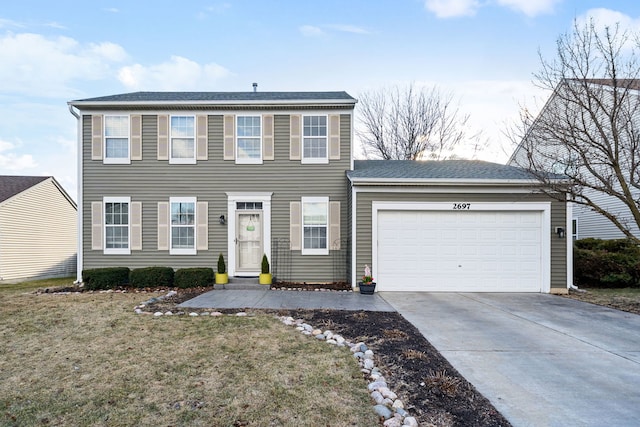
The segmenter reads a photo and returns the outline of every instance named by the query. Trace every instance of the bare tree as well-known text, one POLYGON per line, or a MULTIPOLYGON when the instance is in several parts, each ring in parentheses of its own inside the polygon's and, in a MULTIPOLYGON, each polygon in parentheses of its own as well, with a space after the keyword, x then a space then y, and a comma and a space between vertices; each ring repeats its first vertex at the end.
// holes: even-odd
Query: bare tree
POLYGON ((573 202, 586 207, 606 217, 628 237, 640 243, 640 238, 633 233, 640 224, 639 198, 640 194, 640 86, 637 52, 640 46, 637 35, 622 31, 618 25, 601 30, 591 21, 584 24, 575 23, 571 32, 560 36, 557 42, 557 57, 550 61, 541 58, 541 71, 533 75, 538 86, 553 93, 535 120, 526 110, 522 110, 520 124, 512 129, 511 137, 521 137, 521 142, 513 157, 516 163, 527 168, 548 185, 548 194, 562 199, 567 185, 548 173, 563 174, 572 185, 568 190, 573 202), (611 209, 611 198, 615 198, 618 208, 611 209))
POLYGON ((357 132, 362 143, 365 156, 369 158, 416 160, 421 159, 440 159, 450 156, 453 149, 466 137, 466 126, 469 116, 460 114, 458 104, 454 103, 453 94, 443 93, 435 87, 422 89, 412 84, 405 88, 393 87, 364 93, 359 96, 359 116, 360 128, 357 132))

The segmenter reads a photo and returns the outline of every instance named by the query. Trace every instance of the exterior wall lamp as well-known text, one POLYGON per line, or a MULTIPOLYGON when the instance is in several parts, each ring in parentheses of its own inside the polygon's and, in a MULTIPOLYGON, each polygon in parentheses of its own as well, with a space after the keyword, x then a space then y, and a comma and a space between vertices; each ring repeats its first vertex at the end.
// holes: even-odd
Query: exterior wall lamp
POLYGON ((219 223, 222 225, 226 225, 226 219, 224 214, 222 215, 220 215, 219 219, 219 223))
POLYGON ((557 227, 556 226, 555 231, 559 238, 564 238, 565 234, 565 229, 561 227, 557 227))

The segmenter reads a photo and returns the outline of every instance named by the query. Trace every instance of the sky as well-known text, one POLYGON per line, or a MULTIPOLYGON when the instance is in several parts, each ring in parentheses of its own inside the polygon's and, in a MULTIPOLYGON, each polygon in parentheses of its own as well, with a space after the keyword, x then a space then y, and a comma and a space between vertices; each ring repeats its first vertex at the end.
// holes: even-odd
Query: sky
POLYGON ((535 113, 550 95, 533 85, 533 74, 541 68, 539 54, 548 59, 554 58, 557 37, 570 30, 574 20, 594 19, 599 25, 611 25, 619 21, 625 30, 640 31, 640 2, 629 0, 328 0, 233 1, 201 0, 166 1, 116 0, 25 0, 5 2, 0 9, 0 175, 53 175, 75 200, 77 193, 77 122, 67 108, 70 100, 138 91, 252 91, 252 82, 258 82, 258 91, 346 91, 353 96, 391 86, 435 86, 454 95, 463 114, 469 114, 471 133, 480 132, 489 145, 475 156, 483 160, 505 163, 512 151, 503 130, 516 119, 522 105, 535 113))

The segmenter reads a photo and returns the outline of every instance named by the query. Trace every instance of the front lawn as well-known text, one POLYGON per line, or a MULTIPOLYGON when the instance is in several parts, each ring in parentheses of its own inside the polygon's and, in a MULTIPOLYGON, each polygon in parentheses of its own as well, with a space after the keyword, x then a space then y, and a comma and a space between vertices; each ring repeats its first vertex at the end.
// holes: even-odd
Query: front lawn
POLYGON ((640 288, 589 288, 587 289, 581 289, 585 292, 570 291, 568 297, 595 304, 606 306, 620 310, 638 314, 640 314, 640 288))
POLYGON ((349 351, 310 339, 283 325, 270 315, 208 317, 166 316, 158 318, 133 313, 133 306, 157 294, 114 293, 50 294, 34 294, 33 289, 67 284, 63 279, 22 285, 0 285, 0 361, 0 425, 30 426, 53 425, 125 425, 222 426, 329 425, 373 426, 378 424, 361 374, 349 351))

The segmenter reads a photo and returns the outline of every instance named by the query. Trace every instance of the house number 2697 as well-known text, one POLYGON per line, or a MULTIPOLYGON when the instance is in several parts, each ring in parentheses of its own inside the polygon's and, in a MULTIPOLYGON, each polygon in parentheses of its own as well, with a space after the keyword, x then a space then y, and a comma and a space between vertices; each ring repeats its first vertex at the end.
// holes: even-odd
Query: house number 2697
POLYGON ((453 203, 453 210, 470 210, 470 203, 453 203))

